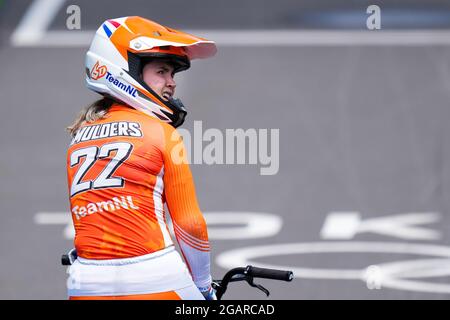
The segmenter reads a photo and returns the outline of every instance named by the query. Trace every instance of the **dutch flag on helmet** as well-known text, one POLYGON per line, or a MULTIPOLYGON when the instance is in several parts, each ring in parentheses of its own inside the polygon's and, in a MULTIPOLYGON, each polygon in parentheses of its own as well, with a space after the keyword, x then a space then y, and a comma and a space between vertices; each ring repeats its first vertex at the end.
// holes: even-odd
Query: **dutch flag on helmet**
POLYGON ((103 28, 105 32, 108 37, 109 38, 121 25, 120 23, 116 21, 111 19, 112 20, 108 20, 103 24, 103 28))

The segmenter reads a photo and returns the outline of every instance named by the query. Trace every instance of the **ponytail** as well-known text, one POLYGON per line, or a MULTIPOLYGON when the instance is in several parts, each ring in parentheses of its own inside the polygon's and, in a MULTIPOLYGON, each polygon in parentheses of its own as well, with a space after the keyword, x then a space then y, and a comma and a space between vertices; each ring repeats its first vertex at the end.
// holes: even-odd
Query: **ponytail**
POLYGON ((82 109, 78 116, 72 124, 65 129, 71 134, 72 138, 78 130, 84 123, 88 123, 93 122, 100 119, 105 118, 110 108, 115 102, 115 101, 109 98, 105 97, 101 99, 94 102, 88 106, 82 109))

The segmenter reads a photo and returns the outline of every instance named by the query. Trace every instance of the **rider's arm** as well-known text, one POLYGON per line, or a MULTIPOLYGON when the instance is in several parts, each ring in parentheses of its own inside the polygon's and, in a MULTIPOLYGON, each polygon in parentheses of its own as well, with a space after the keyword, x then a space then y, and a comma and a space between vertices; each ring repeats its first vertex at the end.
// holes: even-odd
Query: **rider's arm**
POLYGON ((196 285, 201 291, 205 291, 209 289, 211 285, 210 264, 210 247, 209 243, 206 223, 197 202, 194 183, 190 169, 186 159, 186 150, 182 140, 177 131, 171 127, 165 130, 165 146, 163 154, 164 160, 164 187, 166 200, 172 221, 175 234, 183 255, 196 285))

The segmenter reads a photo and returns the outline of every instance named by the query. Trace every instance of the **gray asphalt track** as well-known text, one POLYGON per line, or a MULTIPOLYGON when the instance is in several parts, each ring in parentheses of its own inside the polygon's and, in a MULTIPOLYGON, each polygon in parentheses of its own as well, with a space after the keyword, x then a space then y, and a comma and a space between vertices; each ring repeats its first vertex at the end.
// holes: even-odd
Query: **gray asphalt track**
MULTIPOLYGON (((237 248, 285 243, 330 242, 319 235, 328 213, 338 211, 358 211, 363 220, 399 214, 436 212, 441 214, 440 221, 423 227, 441 232, 436 240, 405 239, 371 232, 358 233, 351 241, 386 242, 447 246, 450 240, 450 148, 446 140, 450 135, 450 48, 446 46, 419 46, 239 47, 219 47, 219 54, 213 59, 194 62, 191 70, 179 76, 177 94, 191 110, 185 127, 192 130, 194 121, 202 119, 204 128, 280 129, 280 169, 277 175, 261 176, 257 165, 192 165, 199 201, 203 211, 267 212, 278 215, 283 221, 282 231, 273 237, 241 240, 212 240, 213 260, 221 253, 237 248)), ((97 98, 84 87, 84 47, 67 48, 11 47, 8 39, 28 6, 23 1, 14 6, 7 0, 1 8, 0 89, 2 112, 0 119, 0 175, 0 299, 65 299, 65 269, 59 265, 59 255, 71 247, 71 242, 62 237, 63 225, 37 225, 34 220, 35 213, 69 211, 65 170, 65 153, 70 138, 64 131, 82 107, 97 98)), ((230 28, 240 24, 244 28, 296 28, 283 13, 294 13, 296 1, 282 1, 274 12, 270 7, 255 10, 251 3, 238 9, 232 7, 200 6, 198 1, 192 4, 193 15, 185 15, 186 7, 173 5, 183 1, 155 1, 153 15, 143 1, 128 1, 125 7, 114 4, 103 7, 102 2, 72 1, 87 9, 83 19, 86 29, 90 30, 105 18, 137 13, 161 17, 160 22, 187 29, 230 28)), ((291 284, 262 281, 276 299, 448 299, 450 294, 388 288, 369 290, 363 281, 296 278, 291 284)), ((425 258, 417 254, 367 253, 362 252, 271 256, 257 261, 296 267, 356 269, 379 263, 425 258)), ((227 297, 236 299, 264 299, 263 294, 247 286, 238 284, 231 287, 227 297)), ((51 30, 63 30, 65 11, 60 11, 50 26, 51 30)), ((446 275, 418 280, 444 285, 450 282, 446 275)), ((426 8, 448 9, 448 4, 433 0, 426 8)), ((213 275, 217 278, 227 271, 214 263, 213 275)), ((337 9, 324 0, 318 8, 337 9)), ((313 6, 312 2, 301 2, 306 9, 313 6)), ((417 7, 420 1, 410 1, 417 7)))

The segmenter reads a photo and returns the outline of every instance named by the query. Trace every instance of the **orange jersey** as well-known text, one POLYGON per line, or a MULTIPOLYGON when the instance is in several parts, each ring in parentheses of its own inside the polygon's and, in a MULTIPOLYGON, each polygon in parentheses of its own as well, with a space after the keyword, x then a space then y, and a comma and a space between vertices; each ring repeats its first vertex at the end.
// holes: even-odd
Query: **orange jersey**
POLYGON ((166 201, 173 224, 176 237, 195 282, 199 288, 210 284, 209 261, 209 245, 206 225, 196 199, 194 184, 181 137, 172 126, 124 105, 114 104, 105 118, 82 126, 75 135, 68 150, 67 161, 68 182, 72 217, 75 229, 75 247, 79 256, 86 259, 114 259, 141 256, 161 250, 173 245, 165 218, 164 205, 166 201))

